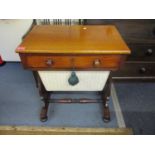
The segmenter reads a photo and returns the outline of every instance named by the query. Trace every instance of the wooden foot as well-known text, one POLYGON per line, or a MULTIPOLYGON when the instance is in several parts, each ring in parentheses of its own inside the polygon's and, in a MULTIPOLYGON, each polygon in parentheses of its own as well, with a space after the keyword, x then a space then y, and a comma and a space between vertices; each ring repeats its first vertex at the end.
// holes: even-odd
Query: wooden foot
POLYGON ((103 111, 103 121, 106 123, 110 121, 110 112, 107 102, 104 106, 103 111))
POLYGON ((44 107, 42 107, 40 115, 40 121, 42 122, 46 122, 48 120, 48 116, 47 115, 48 109, 44 107))
POLYGON ((106 124, 107 123, 110 121, 110 113, 109 108, 105 108, 107 109, 104 109, 104 113, 103 120, 106 124))
POLYGON ((43 122, 47 121, 48 119, 48 115, 47 117, 48 113, 48 109, 50 100, 50 95, 48 92, 44 94, 43 93, 42 100, 44 103, 44 105, 41 110, 40 116, 40 120, 43 122))

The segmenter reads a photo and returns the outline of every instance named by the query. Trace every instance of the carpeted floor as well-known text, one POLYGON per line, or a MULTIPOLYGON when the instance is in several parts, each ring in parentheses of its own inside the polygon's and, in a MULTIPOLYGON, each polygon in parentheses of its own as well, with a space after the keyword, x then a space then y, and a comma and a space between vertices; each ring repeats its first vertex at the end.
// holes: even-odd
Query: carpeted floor
MULTIPOLYGON (((39 117, 41 106, 41 101, 39 96, 35 84, 31 71, 23 70, 23 69, 20 63, 7 63, 6 65, 0 68, 0 78, 1 76, 0 85, 0 125, 22 125, 41 126, 64 127, 94 127, 117 128, 118 126, 114 110, 112 101, 110 99, 111 121, 108 123, 103 123, 101 115, 101 109, 99 104, 55 104, 50 104, 49 116, 49 120, 44 123, 40 122, 39 117)), ((91 92, 93 93, 78 94, 74 93, 70 94, 58 94, 56 93, 52 96, 55 98, 62 97, 62 98, 71 96, 75 98, 80 96, 86 97, 99 98, 98 94, 91 92)))
POLYGON ((127 127, 132 127, 135 134, 155 134, 155 83, 134 83, 124 82, 118 83, 119 82, 115 83, 115 87, 121 107, 125 121, 127 127))
MULTIPOLYGON (((103 123, 101 116, 101 109, 99 104, 70 104, 66 105, 62 104, 50 104, 51 107, 49 113, 49 121, 44 123, 40 122, 39 115, 41 107, 41 103, 39 95, 35 85, 33 77, 31 72, 23 69, 20 63, 7 63, 6 65, 0 68, 0 118, 0 125, 32 125, 36 126, 71 127, 110 127, 114 128, 118 126, 112 99, 110 101, 110 107, 112 119, 110 123, 103 123)), ((135 134, 155 134, 155 83, 130 83, 124 82, 118 83, 114 83, 114 84, 119 103, 122 110, 125 121, 126 127, 131 127, 135 134)), ((92 92, 92 93, 79 94, 75 93, 69 94, 54 94, 55 98, 59 96, 60 97, 69 97, 70 95, 75 98, 80 96, 96 98, 100 98, 97 94, 92 92)))

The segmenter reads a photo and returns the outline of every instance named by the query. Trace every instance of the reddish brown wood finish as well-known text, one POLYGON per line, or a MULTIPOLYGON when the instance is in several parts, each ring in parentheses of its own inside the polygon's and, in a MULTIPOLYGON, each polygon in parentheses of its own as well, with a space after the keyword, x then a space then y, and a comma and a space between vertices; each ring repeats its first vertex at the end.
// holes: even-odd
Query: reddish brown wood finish
MULTIPOLYGON (((116 70, 125 62, 126 55, 130 54, 130 51, 117 30, 114 26, 35 26, 29 34, 25 37, 23 41, 18 47, 16 51, 20 55, 23 66, 28 69, 36 71, 41 70, 103 70, 116 70)), ((36 78, 36 83, 40 91, 40 94, 43 98, 45 105, 42 109, 40 117, 41 121, 46 121, 48 117, 47 116, 49 101, 49 93, 45 89, 41 81, 36 78)), ((110 88, 111 80, 110 76, 104 90, 103 101, 103 118, 105 122, 110 121, 110 114, 108 105, 107 101, 110 95, 110 88)), ((80 101, 83 103, 90 102, 86 99, 80 101)), ((71 102, 71 99, 66 101, 71 102)))
POLYGON ((34 26, 33 28, 18 47, 15 52, 22 53, 41 53, 62 54, 130 54, 130 51, 128 47, 122 38, 118 31, 116 27, 112 25, 105 25, 99 26, 95 25, 91 26, 86 25, 88 26, 83 25, 83 26, 78 25, 74 26, 60 26, 42 25, 38 26, 34 26))
POLYGON ((22 62, 23 66, 28 69, 35 70, 69 70, 73 69, 80 70, 117 70, 123 63, 126 57, 126 55, 130 54, 130 51, 117 30, 115 26, 110 25, 94 26, 82 26, 76 25, 78 26, 35 26, 24 39, 21 43, 16 50, 20 55, 22 62))
POLYGON ((61 55, 43 54, 20 54, 21 59, 24 67, 28 69, 37 70, 68 70, 72 69, 81 70, 88 70, 86 69, 93 70, 114 70, 118 69, 124 60, 125 55, 61 55), (47 64, 50 60, 51 64, 47 64))

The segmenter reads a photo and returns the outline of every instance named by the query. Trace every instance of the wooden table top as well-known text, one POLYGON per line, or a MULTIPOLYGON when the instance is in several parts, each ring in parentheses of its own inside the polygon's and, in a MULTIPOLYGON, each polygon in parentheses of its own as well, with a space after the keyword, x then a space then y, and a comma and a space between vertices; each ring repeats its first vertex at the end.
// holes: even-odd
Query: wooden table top
POLYGON ((19 46, 17 47, 16 52, 19 53, 42 53, 63 54, 130 54, 130 51, 128 47, 122 38, 115 26, 110 25, 106 25, 98 26, 89 25, 63 26, 39 25, 38 27, 38 25, 33 27, 33 28, 28 34, 19 46))

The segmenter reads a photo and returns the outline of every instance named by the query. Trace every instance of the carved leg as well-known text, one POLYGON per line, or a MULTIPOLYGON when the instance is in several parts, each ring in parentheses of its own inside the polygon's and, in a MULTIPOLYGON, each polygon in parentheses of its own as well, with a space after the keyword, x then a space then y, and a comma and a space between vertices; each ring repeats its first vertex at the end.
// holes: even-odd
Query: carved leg
POLYGON ((104 122, 109 122, 110 120, 110 112, 108 104, 110 96, 111 88, 111 75, 109 75, 108 79, 104 88, 103 93, 103 118, 104 122))
POLYGON ((43 122, 47 121, 48 117, 47 115, 48 111, 49 104, 50 100, 50 93, 47 91, 46 90, 38 74, 37 75, 37 79, 38 83, 37 84, 39 89, 39 93, 41 97, 41 99, 44 103, 44 105, 41 110, 40 116, 40 120, 43 122))
POLYGON ((37 71, 33 71, 33 75, 35 80, 36 86, 38 89, 38 75, 37 71))

